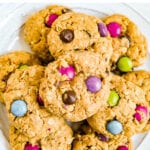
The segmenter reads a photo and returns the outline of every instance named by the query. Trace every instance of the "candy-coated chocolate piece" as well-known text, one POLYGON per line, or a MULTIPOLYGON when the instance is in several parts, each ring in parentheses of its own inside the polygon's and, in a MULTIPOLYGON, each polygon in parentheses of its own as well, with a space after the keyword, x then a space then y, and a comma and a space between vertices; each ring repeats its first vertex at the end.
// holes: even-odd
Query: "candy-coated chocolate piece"
POLYGON ((14 116, 19 117, 20 117, 24 116, 27 112, 28 110, 26 102, 23 100, 16 100, 12 102, 11 107, 11 112, 14 116))
POLYGON ((48 19, 46 23, 47 27, 51 27, 53 23, 58 17, 58 15, 56 14, 50 14, 48 17, 48 19))
POLYGON ((120 122, 116 120, 111 120, 113 121, 108 122, 106 126, 106 128, 111 134, 115 135, 119 134, 123 131, 123 127, 121 123, 120 122))
POLYGON ((128 147, 126 146, 120 146, 116 149, 119 150, 128 150, 128 147))
POLYGON ((74 67, 70 65, 71 66, 65 67, 61 67, 59 70, 59 72, 62 74, 60 75, 64 75, 68 76, 69 79, 73 79, 75 75, 75 71, 74 67))
POLYGON ((91 93, 96 93, 97 92, 101 89, 102 83, 101 84, 101 79, 95 76, 91 76, 86 79, 86 84, 88 91, 93 92, 91 93))
POLYGON ((74 34, 73 30, 67 29, 63 29, 65 30, 61 31, 60 35, 60 39, 64 42, 67 43, 71 42, 74 38, 74 34))
POLYGON ((116 106, 118 104, 119 100, 119 96, 117 92, 113 90, 111 92, 110 90, 110 94, 108 99, 107 102, 110 106, 116 106))
POLYGON ((118 62, 117 65, 118 69, 122 72, 127 72, 132 71, 133 66, 132 61, 129 57, 123 56, 125 57, 121 57, 118 62))
POLYGON ((40 150, 39 146, 37 145, 32 146, 32 144, 27 144, 26 143, 25 148, 24 150, 40 150))
POLYGON ((40 96, 38 94, 37 98, 37 102, 38 102, 40 106, 44 106, 44 102, 40 96))
POLYGON ((101 141, 105 141, 105 142, 109 140, 106 136, 100 133, 96 133, 96 134, 101 141))
POLYGON ((113 37, 119 37, 121 34, 121 25, 119 23, 115 22, 110 22, 112 23, 107 24, 107 28, 112 38, 113 37))
POLYGON ((73 91, 66 91, 62 96, 63 102, 66 104, 74 104, 76 100, 76 93, 73 91))
POLYGON ((100 34, 102 37, 106 37, 108 35, 108 31, 106 25, 103 23, 98 23, 98 30, 100 34))
POLYGON ((18 68, 22 70, 23 70, 29 67, 27 66, 29 65, 24 65, 26 64, 22 65, 18 68))

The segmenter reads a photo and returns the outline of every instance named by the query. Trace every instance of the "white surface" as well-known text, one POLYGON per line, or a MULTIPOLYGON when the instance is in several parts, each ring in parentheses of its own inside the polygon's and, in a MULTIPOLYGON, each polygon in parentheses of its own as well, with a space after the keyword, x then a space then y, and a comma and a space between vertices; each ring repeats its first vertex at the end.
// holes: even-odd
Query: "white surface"
MULTIPOLYGON (((44 6, 48 5, 46 4, 34 4, 30 3, 32 4, 0 4, 0 54, 9 51, 13 49, 25 49, 29 50, 29 48, 24 42, 22 38, 22 26, 28 15, 44 6)), ((66 5, 76 7, 80 7, 93 9, 98 11, 101 13, 95 12, 94 13, 94 14, 100 17, 105 14, 120 13, 127 15, 130 18, 136 23, 137 23, 140 29, 146 36, 150 44, 150 11, 149 13, 150 4, 116 4, 112 3, 106 4, 107 3, 101 4, 94 3, 90 4, 81 3, 83 4, 76 3, 72 4, 70 3, 66 3, 68 4, 63 4, 66 5)), ((133 140, 134 142, 134 149, 141 150, 150 150, 150 142, 148 142, 150 139, 150 134, 145 133, 147 134, 141 134, 134 136, 133 140)), ((0 132, 0 150, 9 150, 7 141, 5 139, 7 136, 8 127, 5 123, 6 118, 2 114, 4 110, 0 107, 0 128, 4 132, 5 138, 3 135, 1 131, 0 132)), ((150 70, 150 67, 148 67, 150 63, 150 59, 147 59, 147 60, 144 66, 142 66, 143 69, 150 70)), ((90 10, 89 13, 93 13, 90 10)))
POLYGON ((9 145, 4 136, 1 130, 0 131, 0 149, 3 150, 8 150, 9 149, 9 145))

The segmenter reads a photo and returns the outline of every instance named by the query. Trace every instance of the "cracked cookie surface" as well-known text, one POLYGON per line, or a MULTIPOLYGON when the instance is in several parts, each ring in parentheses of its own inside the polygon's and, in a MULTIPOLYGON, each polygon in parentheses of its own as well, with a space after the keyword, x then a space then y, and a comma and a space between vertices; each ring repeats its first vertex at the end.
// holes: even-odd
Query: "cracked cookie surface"
POLYGON ((144 63, 145 58, 147 57, 147 53, 148 47, 147 41, 145 37, 140 31, 136 24, 130 20, 130 19, 123 15, 119 14, 114 14, 103 18, 103 21, 107 24, 114 22, 119 23, 121 26, 121 33, 119 37, 112 38, 112 44, 114 51, 111 61, 112 63, 116 63, 121 56, 125 56, 125 55, 131 58, 134 66, 138 66, 144 63))
MULTIPOLYGON (((97 42, 97 41, 102 39, 106 37, 100 37, 100 34, 98 30, 98 23, 102 23, 102 21, 98 18, 93 16, 85 15, 87 14, 75 13, 68 13, 61 16, 56 20, 52 26, 52 28, 48 35, 48 40, 49 50, 54 57, 57 58, 57 57, 65 52, 71 51, 84 50, 88 50, 88 48, 93 47, 91 46, 97 42)), ((100 45, 103 46, 105 45, 100 45)))
POLYGON ((88 149, 95 150, 115 150, 120 147, 125 147, 129 149, 127 150, 132 150, 132 143, 130 138, 124 135, 120 135, 112 139, 110 139, 101 134, 100 134, 96 132, 88 125, 82 125, 79 130, 78 133, 75 134, 75 138, 73 142, 73 150, 90 150, 88 149))
MULTIPOLYGON (((132 82, 138 86, 145 91, 145 98, 148 103, 148 104, 150 108, 150 72, 142 70, 138 70, 140 71, 135 71, 128 73, 122 76, 125 78, 125 79, 131 82, 132 82)), ((145 130, 148 131, 150 130, 150 118, 148 122, 148 123, 144 129, 145 132, 145 130)))
POLYGON ((13 126, 10 126, 9 132, 10 132, 9 138, 11 147, 12 147, 12 150, 24 150, 25 148, 28 149, 34 149, 34 148, 38 150, 42 149, 43 150, 66 150, 71 150, 71 145, 73 138, 73 133, 71 129, 65 122, 62 118, 59 118, 55 116, 52 116, 45 111, 46 110, 41 110, 40 112, 42 117, 44 117, 44 119, 42 119, 46 122, 43 122, 43 126, 42 127, 38 126, 39 124, 37 123, 36 125, 40 128, 40 132, 34 137, 31 138, 31 137, 22 133, 17 129, 13 126))
POLYGON ((107 100, 107 107, 100 108, 98 112, 94 115, 88 119, 89 124, 98 132, 108 137, 109 138, 115 138, 117 134, 118 135, 124 134, 125 135, 129 137, 130 137, 136 133, 142 131, 142 130, 146 125, 149 118, 149 110, 148 105, 145 99, 145 94, 143 90, 131 82, 127 81, 119 76, 113 75, 112 74, 112 78, 110 82, 110 89, 116 91, 118 94, 119 98, 118 102, 114 104, 116 105, 111 106, 107 100), (116 126, 119 128, 114 128, 114 126, 116 126))
POLYGON ((22 65, 28 65, 30 66, 36 64, 40 64, 39 60, 32 54, 24 51, 13 51, 15 52, 8 53, 1 56, 0 57, 0 69, 1 67, 0 72, 0 102, 5 103, 4 100, 3 96, 3 92, 4 92, 6 87, 6 83, 8 79, 11 74, 12 73, 22 65))
POLYGON ((55 20, 53 19, 57 19, 57 17, 61 15, 70 11, 72 11, 68 8, 63 6, 54 5, 52 5, 34 14, 30 17, 29 18, 25 24, 24 31, 24 38, 26 42, 30 45, 32 51, 36 53, 43 61, 43 62, 48 63, 48 62, 53 60, 53 58, 49 52, 47 42, 47 35, 51 29, 51 28, 50 24, 54 22, 55 20), (54 15, 50 18, 49 17, 50 15, 54 15), (48 21, 48 26, 47 24, 48 21), (51 20, 48 20, 49 19, 51 20))
POLYGON ((49 64, 46 69, 44 78, 40 86, 40 95, 44 102, 45 106, 49 112, 56 114, 54 115, 62 116, 66 119, 74 122, 83 120, 97 112, 99 106, 103 105, 105 103, 109 93, 109 79, 108 75, 106 75, 105 61, 103 61, 99 59, 99 55, 95 53, 86 51, 79 51, 75 52, 71 52, 59 57, 56 61, 49 64), (94 76, 94 80, 98 80, 98 82, 97 86, 99 87, 99 82, 101 82, 101 87, 98 91, 94 93, 90 92, 87 88, 86 82, 87 78, 92 77, 94 76), (60 69, 63 67, 65 71, 65 68, 69 68, 74 69, 72 73, 70 70, 69 74, 61 74, 60 69), (69 79, 70 75, 70 73, 72 77, 73 78, 69 79), (70 102, 68 103, 66 105, 66 100, 70 102), (65 92, 65 97, 64 95, 65 92), (71 103, 70 101, 71 98, 71 103), (68 99, 69 96, 69 100, 68 99))
POLYGON ((38 100, 39 86, 42 76, 43 78, 44 72, 44 67, 40 66, 32 66, 22 70, 18 69, 12 74, 7 82, 7 86, 6 90, 4 94, 4 100, 6 100, 6 108, 8 112, 8 116, 11 124, 21 132, 28 135, 28 136, 33 137, 37 135, 41 130, 43 125, 44 120, 41 115, 40 110, 43 105, 41 106, 38 100), (25 109, 25 113, 21 116, 19 116, 17 112, 17 115, 13 109, 12 111, 12 106, 14 105, 17 100, 18 103, 18 100, 22 102, 26 107, 22 107, 22 105, 15 105, 17 110, 15 111, 19 112, 25 109), (20 111, 19 107, 23 108, 20 111))

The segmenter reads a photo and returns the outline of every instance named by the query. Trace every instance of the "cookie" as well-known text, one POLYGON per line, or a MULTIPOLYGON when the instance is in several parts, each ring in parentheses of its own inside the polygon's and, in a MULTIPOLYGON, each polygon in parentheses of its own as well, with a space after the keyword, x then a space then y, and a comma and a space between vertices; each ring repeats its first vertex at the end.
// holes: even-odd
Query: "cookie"
POLYGON ((111 63, 113 63, 113 64, 117 62, 121 56, 127 56, 132 59, 133 63, 133 66, 138 66, 144 63, 145 58, 147 57, 147 53, 148 47, 147 41, 145 37, 140 31, 136 24, 130 20, 130 19, 123 15, 119 14, 114 14, 104 18, 103 21, 107 24, 107 28, 110 33, 110 34, 112 37, 112 45, 114 49, 114 51, 111 59, 111 63))
POLYGON ((48 118, 43 116, 46 115, 40 112, 40 108, 42 109, 44 104, 42 100, 39 96, 39 86, 42 76, 43 78, 44 72, 44 67, 40 66, 32 66, 22 70, 18 69, 12 74, 7 82, 7 86, 6 90, 4 94, 4 99, 6 103, 6 107, 8 114, 9 119, 11 124, 21 132, 21 133, 26 134, 30 137, 33 137, 39 134, 39 133, 42 129, 43 126, 44 128, 44 122, 46 122, 48 118))
POLYGON ((94 129, 98 132, 109 138, 114 138, 119 135, 123 134, 129 137, 130 137, 136 133, 142 131, 142 130, 146 125, 149 118, 149 109, 147 103, 145 99, 145 94, 142 89, 137 86, 131 82, 127 81, 121 77, 112 74, 112 78, 110 84, 110 92, 109 96, 107 100, 107 106, 105 107, 100 107, 98 112, 94 115, 91 117, 87 119, 89 123, 92 127, 94 129))
POLYGON ((130 138, 124 135, 120 135, 115 138, 109 139, 103 135, 98 133, 93 130, 87 125, 85 127, 85 125, 81 127, 83 129, 80 131, 75 136, 75 138, 73 142, 73 150, 90 150, 88 149, 95 150, 123 150, 120 148, 124 148, 124 150, 132 150, 132 143, 130 138))
POLYGON ((0 102, 4 103, 3 96, 3 92, 4 92, 6 87, 6 83, 11 73, 15 71, 19 67, 23 69, 23 67, 28 66, 26 65, 30 66, 36 64, 40 64, 39 60, 33 55, 27 52, 23 51, 13 51, 15 52, 8 53, 4 55, 0 56, 0 102))
POLYGON ((56 115, 61 116, 70 121, 77 122, 85 119, 97 112, 98 108, 105 103, 109 93, 109 76, 105 73, 106 69, 105 61, 99 59, 99 55, 93 52, 83 51, 72 52, 74 51, 65 54, 59 57, 56 61, 49 64, 46 69, 44 78, 40 86, 40 95, 44 102, 45 106, 47 110, 56 115))
MULTIPOLYGON (((103 23, 99 18, 93 16, 85 15, 87 14, 75 13, 68 13, 59 17, 53 24, 51 30, 48 35, 48 40, 49 50, 54 57, 56 58, 65 52, 83 50, 88 50, 88 48, 92 47, 97 41, 107 37, 101 37, 104 36, 100 34, 102 29, 100 27, 99 29, 99 24, 103 24, 104 28, 105 27, 103 23)), ((104 46, 102 42, 101 48, 102 47, 106 46, 107 40, 106 40, 104 44, 104 46)), ((109 51, 109 50, 110 49, 106 50, 109 51)))
POLYGON ((145 96, 146 99, 149 103, 150 105, 150 86, 149 88, 150 80, 150 72, 142 70, 137 70, 139 71, 134 71, 123 75, 124 78, 129 81, 132 82, 138 86, 142 89, 144 90, 146 95, 145 96))
MULTIPOLYGON (((145 91, 145 98, 148 103, 149 107, 150 105, 150 85, 149 87, 150 83, 150 72, 142 70, 138 71, 135 71, 128 73, 122 76, 125 78, 125 79, 132 82, 138 86, 144 91, 145 91)), ((148 131, 150 130, 150 121, 149 119, 148 123, 144 129, 145 132, 145 130, 148 131)))
POLYGON ((98 40, 91 46, 93 47, 90 47, 86 50, 92 52, 97 53, 97 55, 99 55, 100 62, 101 61, 103 62, 104 60, 103 67, 108 69, 106 69, 109 73, 110 69, 110 64, 109 66, 110 61, 113 51, 111 40, 108 38, 102 38, 98 40))
MULTIPOLYGON (((53 116, 47 115, 47 113, 45 113, 47 118, 47 122, 42 123, 45 124, 44 126, 40 128, 40 131, 36 137, 31 138, 28 136, 23 134, 17 129, 13 126, 10 127, 10 134, 9 136, 10 144, 12 148, 12 150, 27 150, 31 149, 40 150, 40 149, 45 150, 71 150, 71 145, 73 138, 73 133, 69 126, 66 124, 62 118, 60 118, 53 116)), ((36 125, 38 126, 38 121, 36 125)))
POLYGON ((51 26, 52 24, 58 17, 59 16, 70 11, 72 11, 68 8, 63 6, 54 5, 52 5, 36 13, 29 17, 25 24, 24 31, 24 38, 26 42, 30 45, 32 51, 36 53, 42 60, 44 63, 48 63, 48 62, 53 60, 53 58, 49 52, 47 42, 47 35, 51 29, 51 26))

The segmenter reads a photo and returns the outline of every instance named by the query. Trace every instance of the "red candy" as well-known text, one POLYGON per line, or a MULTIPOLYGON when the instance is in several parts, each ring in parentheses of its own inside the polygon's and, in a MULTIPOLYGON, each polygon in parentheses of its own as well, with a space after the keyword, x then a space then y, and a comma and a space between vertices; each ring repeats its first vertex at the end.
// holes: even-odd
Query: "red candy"
POLYGON ((145 113, 144 114, 146 117, 148 115, 148 111, 147 107, 139 105, 137 105, 135 111, 137 112, 134 114, 134 118, 138 121, 141 121, 142 119, 141 113, 145 113))
POLYGON ((40 147, 37 145, 32 146, 32 144, 27 144, 26 143, 25 148, 24 150, 40 150, 40 147))
POLYGON ((58 15, 56 14, 50 14, 48 17, 48 19, 46 23, 47 26, 50 27, 51 27, 53 23, 58 17, 58 15))
POLYGON ((107 23, 107 28, 112 38, 113 37, 119 37, 121 33, 121 25, 116 22, 112 22, 108 24, 107 23))
POLYGON ((66 67, 62 67, 59 69, 59 73, 60 71, 61 75, 65 75, 68 76, 68 77, 70 80, 74 78, 75 74, 75 70, 73 66, 69 65, 71 66, 66 67))
POLYGON ((128 147, 126 146, 120 146, 116 149, 119 150, 128 150, 128 147))

